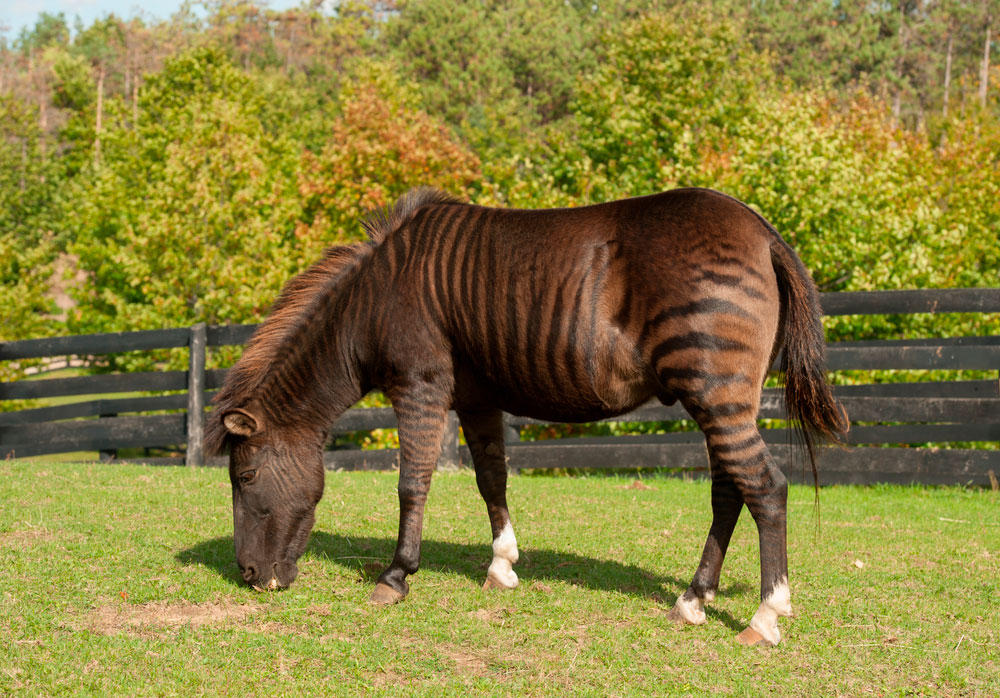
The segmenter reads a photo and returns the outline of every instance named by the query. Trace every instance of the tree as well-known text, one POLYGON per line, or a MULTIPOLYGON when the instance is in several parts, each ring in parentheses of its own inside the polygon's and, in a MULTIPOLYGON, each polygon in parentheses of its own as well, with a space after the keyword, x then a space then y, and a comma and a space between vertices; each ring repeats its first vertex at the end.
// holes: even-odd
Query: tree
POLYGON ((454 0, 429 0, 400 3, 400 14, 387 25, 386 36, 390 53, 419 84, 425 109, 455 127, 478 151, 506 155, 538 124, 558 120, 566 115, 577 75, 594 67, 596 60, 595 33, 590 10, 582 10, 570 3, 554 3, 543 0, 488 1, 471 3, 454 0))
POLYGON ((736 24, 699 11, 647 14, 621 27, 605 38, 605 55, 594 74, 582 77, 572 108, 574 120, 571 133, 553 136, 558 151, 551 159, 555 185, 584 201, 605 200, 621 196, 645 194, 686 183, 684 172, 691 167, 700 146, 723 136, 746 116, 756 94, 774 78, 767 61, 741 44, 736 24))
POLYGON ((101 20, 96 21, 91 26, 80 32, 74 43, 74 47, 79 54, 88 58, 96 77, 93 154, 95 166, 99 166, 101 159, 101 137, 103 129, 105 88, 105 81, 111 68, 121 68, 125 45, 124 31, 121 22, 112 14, 101 20))
POLYGON ((366 210, 387 205, 409 189, 421 185, 437 187, 459 195, 467 195, 480 178, 478 159, 452 136, 445 126, 419 109, 413 87, 398 82, 376 66, 366 79, 362 78, 358 86, 346 93, 342 113, 333 124, 327 143, 319 154, 304 154, 299 180, 299 191, 303 198, 303 211, 298 233, 306 238, 345 241, 359 238, 362 234, 356 223, 366 210))
POLYGON ((0 341, 8 341, 42 334, 49 323, 46 315, 52 307, 47 295, 49 278, 52 274, 51 263, 55 253, 52 238, 52 225, 56 216, 53 200, 57 185, 51 165, 41 155, 44 134, 40 131, 29 106, 8 95, 0 95, 0 329, 0 341))
MULTIPOLYGON (((536 200, 547 197, 573 204, 648 193, 675 186, 706 186, 730 193, 759 210, 800 254, 823 291, 994 284, 998 274, 996 231, 1000 219, 999 130, 994 119, 967 120, 948 131, 947 146, 935 147, 925 132, 906 132, 894 121, 890 104, 860 91, 846 98, 824 89, 796 87, 768 72, 767 59, 739 40, 739 25, 677 12, 643 16, 621 28, 606 44, 607 55, 599 70, 578 87, 572 128, 551 134, 548 153, 534 158, 532 167, 517 171, 512 192, 536 200)), ((838 332, 902 332, 927 320, 863 322, 847 319, 837 323, 838 332)), ((965 320, 947 320, 955 327, 965 320)))
POLYGON ((262 317, 284 280, 307 262, 293 228, 299 212, 294 187, 299 145, 282 134, 296 114, 278 112, 266 105, 288 103, 277 90, 240 72, 216 50, 198 49, 168 61, 162 73, 150 77, 139 101, 139 121, 131 128, 126 121, 129 110, 118 97, 109 101, 103 166, 80 184, 73 202, 77 215, 75 242, 71 247, 88 273, 87 284, 77 292, 81 304, 72 326, 77 331, 154 328, 203 321, 218 323, 250 321, 262 317))

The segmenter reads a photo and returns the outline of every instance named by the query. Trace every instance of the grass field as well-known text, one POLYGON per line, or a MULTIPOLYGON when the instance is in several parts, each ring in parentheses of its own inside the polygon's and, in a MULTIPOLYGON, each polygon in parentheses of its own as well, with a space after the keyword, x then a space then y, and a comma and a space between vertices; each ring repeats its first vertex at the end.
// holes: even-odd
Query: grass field
POLYGON ((510 502, 521 550, 520 587, 510 593, 480 590, 490 556, 488 520, 470 472, 436 474, 428 506, 422 570, 411 579, 411 596, 395 607, 375 608, 366 603, 375 576, 391 556, 396 530, 395 477, 389 473, 330 474, 314 532, 295 586, 266 596, 241 586, 233 555, 229 483, 223 470, 0 462, 0 696, 126 695, 559 696, 763 696, 995 696, 1000 694, 1000 492, 888 487, 823 489, 820 529, 817 534, 812 490, 796 486, 790 493, 790 553, 794 619, 783 619, 784 643, 772 650, 741 648, 734 640, 757 606, 759 568, 755 528, 745 511, 734 538, 719 594, 703 627, 675 626, 666 613, 693 573, 710 519, 707 483, 664 479, 516 477, 510 483, 510 502))

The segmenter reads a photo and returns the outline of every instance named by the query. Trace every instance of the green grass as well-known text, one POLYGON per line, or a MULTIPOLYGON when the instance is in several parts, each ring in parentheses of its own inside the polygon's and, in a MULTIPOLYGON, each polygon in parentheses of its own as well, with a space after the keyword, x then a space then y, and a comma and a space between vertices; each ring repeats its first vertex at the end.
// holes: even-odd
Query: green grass
POLYGON ((822 528, 816 532, 812 489, 793 486, 790 497, 790 553, 794 619, 783 619, 784 643, 772 650, 741 648, 734 639, 757 607, 758 558, 755 527, 744 512, 723 573, 722 588, 703 627, 681 627, 667 620, 667 611, 694 571, 710 518, 707 483, 653 478, 637 489, 621 478, 512 477, 509 496, 521 550, 520 587, 512 592, 481 591, 490 552, 488 522, 470 472, 436 474, 425 522, 424 564, 403 604, 381 609, 367 605, 373 574, 391 557, 396 531, 395 477, 388 473, 329 474, 317 525, 292 589, 260 595, 240 585, 232 548, 229 484, 223 470, 0 462, 0 696, 99 695, 645 696, 760 695, 799 696, 997 696, 1000 688, 1000 493, 968 490, 885 487, 824 489, 821 494, 822 528))

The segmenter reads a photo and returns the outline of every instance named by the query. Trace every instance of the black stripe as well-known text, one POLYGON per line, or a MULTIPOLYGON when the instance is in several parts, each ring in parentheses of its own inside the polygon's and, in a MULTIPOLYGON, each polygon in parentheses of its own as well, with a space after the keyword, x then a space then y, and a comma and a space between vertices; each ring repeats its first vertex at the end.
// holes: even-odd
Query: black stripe
POLYGON ((642 336, 646 335, 658 326, 669 319, 699 314, 721 314, 730 315, 750 320, 755 320, 754 316, 741 306, 728 300, 717 298, 708 298, 694 301, 683 305, 671 307, 660 311, 645 323, 642 332, 642 336))
POLYGON ((709 425, 701 428, 706 437, 713 436, 726 436, 743 432, 748 431, 752 428, 756 431, 756 424, 748 422, 735 425, 709 425))
POLYGON ((714 373, 697 369, 677 368, 666 366, 657 373, 660 384, 679 399, 688 398, 702 398, 713 390, 734 384, 741 383, 752 384, 751 378, 741 373, 714 373), (690 381, 703 383, 700 388, 686 388, 676 384, 680 382, 687 382, 690 381))
MULTIPOLYGON (((633 292, 632 285, 626 277, 624 280, 624 291, 622 300, 622 304, 615 317, 616 324, 621 328, 626 328, 630 323, 633 299, 633 292)), ((639 344, 641 345, 644 332, 640 336, 639 344)))
POLYGON ((702 332, 694 331, 672 337, 662 341, 654 348, 651 355, 650 364, 655 368, 659 361, 670 354, 690 349, 697 349, 707 351, 750 351, 750 346, 741 341, 702 332))
MULTIPOLYGON (((414 228, 418 225, 418 218, 416 215, 411 221, 409 225, 402 227, 396 230, 387 242, 389 242, 393 258, 394 267, 391 271, 393 275, 398 275, 405 265, 408 254, 408 248, 407 244, 414 228)), ((419 217, 423 217, 422 212, 420 212, 419 217)))
POLYGON ((580 325, 581 308, 583 303, 583 295, 586 285, 586 275, 580 281, 574 297, 572 310, 567 317, 569 328, 564 355, 567 374, 571 384, 578 394, 582 394, 586 392, 581 383, 578 370, 577 331, 580 325))
POLYGON ((476 232, 471 243, 473 247, 471 264, 466 268, 466 273, 470 273, 471 283, 471 291, 469 299, 469 304, 472 311, 469 326, 470 337, 473 341, 477 351, 482 359, 489 360, 488 354, 490 349, 488 339, 484 340, 483 333, 486 329, 481 321, 487 306, 483 281, 483 276, 486 269, 485 265, 487 238, 489 227, 488 222, 490 210, 484 210, 482 224, 476 232))
POLYGON ((552 311, 549 315, 548 335, 546 339, 545 365, 552 387, 555 391, 562 392, 558 375, 558 365, 556 361, 556 351, 562 327, 563 303, 563 284, 558 284, 555 291, 555 298, 552 311))
POLYGON ((475 219, 466 227, 465 234, 468 238, 461 267, 464 283, 464 308, 466 312, 463 328, 466 340, 471 351, 475 353, 480 352, 478 332, 477 328, 480 311, 476 302, 477 298, 479 267, 477 261, 478 252, 482 242, 479 222, 483 218, 485 209, 477 209, 475 219))
POLYGON ((710 447, 713 454, 723 455, 745 450, 755 445, 759 445, 764 448, 764 443, 759 434, 755 433, 749 437, 734 443, 718 443, 714 442, 710 447))
POLYGON ((476 209, 468 209, 462 215, 455 232, 456 242, 450 259, 443 262, 450 265, 450 272, 448 276, 451 288, 451 298, 452 310, 458 334, 464 337, 468 338, 468 296, 466 292, 467 271, 467 260, 472 239, 471 228, 468 224, 468 219, 476 214, 476 209))
POLYGON ((753 266, 747 264, 743 258, 736 256, 722 256, 711 260, 711 264, 724 265, 732 265, 738 267, 741 272, 751 275, 762 281, 766 281, 764 275, 753 266))
MULTIPOLYGON (((711 456, 711 460, 713 464, 717 464, 723 467, 731 473, 741 470, 745 471, 756 466, 766 465, 767 460, 769 453, 766 447, 748 456, 740 458, 718 455, 713 452, 711 456)), ((760 494, 762 490, 757 489, 742 492, 745 499, 754 494, 760 494)))
POLYGON ((442 212, 439 207, 423 209, 415 216, 411 236, 411 247, 406 263, 406 267, 412 275, 417 288, 426 288, 427 291, 415 294, 416 300, 428 318, 431 299, 428 275, 432 270, 427 262, 431 258, 434 246, 441 239, 441 224, 442 212))
POLYGON ((437 305, 439 314, 443 318, 447 316, 446 308, 457 301, 453 298, 449 299, 445 282, 446 274, 459 275, 455 269, 450 266, 451 259, 457 243, 456 231, 465 215, 466 209, 457 207, 449 208, 442 226, 442 233, 439 238, 432 265, 432 271, 437 305))
MULTIPOLYGON (((519 363, 524 356, 521 347, 521 332, 517 291, 518 277, 521 270, 515 270, 512 265, 505 265, 504 272, 507 277, 502 302, 506 304, 505 313, 507 327, 502 349, 504 366, 508 383, 513 383, 517 377, 524 373, 524 368, 519 363)), ((531 363, 529 358, 526 363, 531 363)))
POLYGON ((758 406, 747 402, 731 402, 727 403, 716 403, 705 406, 695 405, 685 405, 688 409, 692 411, 692 415, 699 422, 703 420, 724 417, 732 417, 750 412, 756 414, 758 406))
POLYGON ((482 308, 486 316, 486 331, 485 346, 488 350, 487 361, 491 374, 505 383, 505 363, 503 359, 504 347, 498 331, 498 320, 503 300, 500 296, 500 284, 496 278, 499 272, 500 254, 497 249, 498 237, 495 222, 491 221, 492 225, 484 226, 484 231, 488 231, 488 236, 485 242, 484 249, 486 260, 480 268, 482 270, 480 282, 484 292, 482 308))
POLYGON ((536 278, 536 270, 533 268, 528 270, 529 288, 529 294, 527 312, 526 344, 525 359, 527 366, 528 385, 533 389, 540 384, 540 373, 541 355, 537 351, 541 334, 542 301, 537 297, 536 278))
POLYGON ((699 276, 693 279, 692 283, 696 284, 703 281, 707 281, 719 285, 737 289, 741 291, 746 295, 753 298, 766 301, 766 297, 760 292, 755 289, 744 286, 742 277, 733 275, 720 273, 709 270, 703 270, 699 276))
POLYGON ((589 301, 590 309, 590 322, 588 342, 585 348, 586 362, 586 368, 591 384, 595 385, 597 381, 597 341, 598 305, 601 298, 604 285, 610 266, 610 254, 607 244, 599 249, 600 257, 595 261, 600 261, 600 265, 595 274, 589 301))

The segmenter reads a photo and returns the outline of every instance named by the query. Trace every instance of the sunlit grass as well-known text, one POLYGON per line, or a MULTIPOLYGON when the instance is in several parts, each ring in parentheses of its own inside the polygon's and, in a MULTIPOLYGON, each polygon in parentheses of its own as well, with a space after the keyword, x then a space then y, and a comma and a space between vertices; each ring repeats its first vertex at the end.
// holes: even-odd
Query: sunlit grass
POLYGON ((694 571, 710 519, 708 484, 660 477, 634 481, 610 477, 559 478, 524 476, 511 478, 509 497, 521 551, 519 589, 505 593, 480 590, 490 555, 489 525, 470 472, 436 474, 427 509, 423 563, 406 601, 389 609, 368 606, 372 577, 391 556, 398 522, 394 474, 388 473, 329 473, 316 527, 295 586, 279 594, 259 595, 240 584, 233 553, 229 483, 224 470, 1 462, 0 467, 0 648, 0 695, 451 695, 455 696, 848 695, 996 696, 1000 682, 1000 493, 953 488, 835 487, 822 490, 819 531, 810 487, 791 488, 789 545, 794 618, 783 621, 784 643, 771 651, 741 648, 733 639, 756 609, 759 577, 756 531, 745 512, 734 537, 719 594, 703 627, 676 627, 665 614, 694 571))

